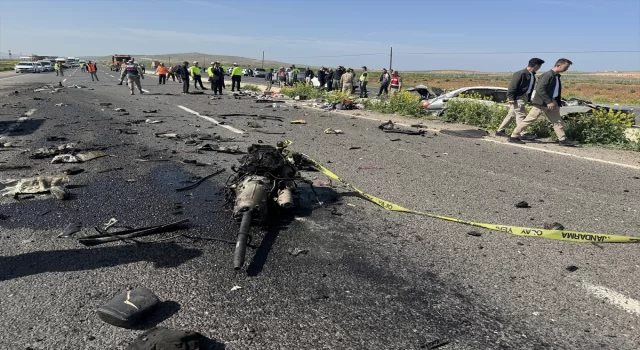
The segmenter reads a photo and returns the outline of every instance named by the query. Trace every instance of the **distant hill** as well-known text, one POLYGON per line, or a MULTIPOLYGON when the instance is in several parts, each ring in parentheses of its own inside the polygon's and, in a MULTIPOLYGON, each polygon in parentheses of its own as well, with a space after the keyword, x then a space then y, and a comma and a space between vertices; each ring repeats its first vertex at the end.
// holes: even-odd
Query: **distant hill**
MULTIPOLYGON (((190 64, 195 61, 199 62, 200 66, 209 66, 212 61, 220 61, 223 65, 230 66, 235 62, 242 67, 261 67, 262 63, 262 59, 255 59, 235 56, 215 55, 194 52, 192 53, 176 53, 151 55, 147 54, 130 54, 137 61, 143 63, 153 60, 158 60, 168 64, 175 65, 187 60, 190 64)), ((290 67, 291 63, 268 60, 264 60, 264 68, 290 67)), ((112 56, 95 56, 84 58, 102 62, 109 62, 112 56)), ((300 67, 306 67, 306 65, 295 64, 300 67)))

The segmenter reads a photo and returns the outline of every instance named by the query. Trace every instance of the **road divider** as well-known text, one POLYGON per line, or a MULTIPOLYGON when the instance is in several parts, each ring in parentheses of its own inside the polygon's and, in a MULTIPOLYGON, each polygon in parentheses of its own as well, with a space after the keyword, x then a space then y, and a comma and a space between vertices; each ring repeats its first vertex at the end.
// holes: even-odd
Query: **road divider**
MULTIPOLYGON (((499 224, 489 224, 463 220, 451 217, 425 213, 405 208, 401 206, 366 193, 358 189, 312 158, 304 154, 301 155, 326 176, 339 182, 358 193, 368 200, 387 210, 392 211, 414 214, 443 220, 487 229, 525 237, 535 237, 555 240, 585 243, 640 243, 640 237, 636 237, 598 233, 594 233, 562 230, 555 230, 515 226, 499 224)), ((288 140, 285 145, 292 144, 288 140)))

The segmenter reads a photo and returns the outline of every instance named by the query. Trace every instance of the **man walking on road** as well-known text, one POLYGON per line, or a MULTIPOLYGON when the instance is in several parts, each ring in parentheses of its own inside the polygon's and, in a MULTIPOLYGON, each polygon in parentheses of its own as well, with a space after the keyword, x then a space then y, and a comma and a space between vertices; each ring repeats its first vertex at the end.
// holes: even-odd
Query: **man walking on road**
MULTIPOLYGON (((137 86, 140 93, 141 94, 145 93, 142 91, 140 79, 144 79, 142 70, 139 65, 135 64, 133 60, 129 60, 126 65, 122 72, 122 77, 127 76, 128 80, 128 84, 130 91, 130 95, 134 95, 135 86, 137 86)), ((121 85, 121 83, 118 84, 121 85)))
POLYGON ((341 75, 340 81, 340 85, 343 93, 350 95, 351 95, 353 87, 353 83, 354 75, 352 68, 348 68, 345 73, 341 75))
POLYGON ((360 97, 361 98, 368 98, 367 83, 368 85, 368 71, 366 66, 362 66, 363 71, 359 79, 360 97))
POLYGON ((95 77, 95 81, 99 81, 99 80, 97 76, 97 65, 91 61, 88 61, 87 66, 87 71, 90 73, 92 81, 94 81, 94 77, 95 77))
MULTIPOLYGON (((530 101, 533 90, 535 86, 535 75, 545 61, 539 58, 532 58, 525 69, 518 71, 513 74, 512 79, 507 92, 507 98, 509 105, 509 110, 505 118, 499 127, 496 132, 496 136, 508 137, 505 131, 506 128, 515 116, 516 125, 526 118, 526 104, 530 101)), ((522 135, 521 138, 531 138, 526 135, 522 135)))
POLYGON ((202 90, 206 90, 206 89, 203 85, 201 77, 201 72, 199 67, 198 66, 198 61, 194 61, 193 65, 190 69, 191 76, 193 77, 194 81, 194 86, 197 91, 198 89, 197 85, 199 84, 202 90))
POLYGON ((267 86, 265 92, 270 92, 271 90, 273 79, 274 69, 272 68, 266 73, 265 78, 265 79, 267 86))
POLYGON ((174 82, 176 81, 176 77, 172 66, 168 67, 167 72, 168 75, 167 79, 170 78, 172 78, 173 83, 174 82))
POLYGON ((235 91, 235 88, 237 84, 237 89, 239 93, 240 91, 240 86, 242 75, 242 68, 237 65, 237 63, 233 63, 233 69, 231 74, 232 76, 232 92, 235 91))
POLYGON ((383 68, 379 80, 380 85, 379 92, 376 97, 380 97, 383 93, 383 92, 388 95, 388 88, 391 77, 390 76, 385 68, 383 68))
POLYGON ((520 122, 513 131, 508 141, 514 143, 524 143, 520 138, 521 132, 534 122, 540 115, 544 114, 553 123, 553 127, 558 139, 560 146, 576 146, 577 142, 568 140, 565 134, 560 113, 562 86, 560 78, 560 73, 567 71, 572 63, 571 61, 565 58, 560 58, 552 69, 542 75, 538 84, 535 89, 535 94, 532 99, 532 103, 533 107, 525 119, 520 122))
MULTIPOLYGON (((86 65, 85 63, 81 63, 80 65, 81 71, 81 73, 85 73, 86 71, 86 65)), ((90 60, 89 63, 91 62, 90 60)))
POLYGON ((190 83, 189 81, 190 71, 188 67, 189 64, 188 61, 184 61, 182 66, 179 66, 175 72, 181 81, 182 79, 183 86, 183 90, 182 94, 188 94, 189 92, 190 83))

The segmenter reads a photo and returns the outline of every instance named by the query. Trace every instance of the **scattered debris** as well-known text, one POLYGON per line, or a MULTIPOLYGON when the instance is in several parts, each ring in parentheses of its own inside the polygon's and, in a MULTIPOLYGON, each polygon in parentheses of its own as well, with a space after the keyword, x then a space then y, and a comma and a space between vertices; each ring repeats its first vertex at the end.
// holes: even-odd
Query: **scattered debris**
POLYGON ((253 121, 249 121, 247 124, 248 127, 255 128, 262 128, 262 124, 261 126, 258 122, 253 121))
POLYGON ((117 131, 121 134, 130 134, 128 135, 138 134, 138 130, 134 129, 117 129, 117 131))
POLYGON ((329 128, 328 128, 324 130, 325 135, 326 134, 343 134, 345 133, 341 130, 336 130, 329 128))
POLYGON ((90 235, 84 236, 78 239, 78 242, 86 246, 92 246, 115 241, 127 241, 132 239, 132 238, 145 236, 160 233, 172 231, 184 228, 184 225, 190 220, 185 219, 179 221, 164 225, 134 229, 130 229, 113 233, 108 233, 103 231, 96 227, 95 229, 100 233, 96 235, 90 235))
POLYGON ((143 113, 156 113, 159 111, 157 110, 143 110, 143 113))
POLYGON ((103 224, 103 230, 106 231, 108 230, 115 225, 118 221, 116 218, 111 218, 110 220, 103 224))
POLYGON ((527 203, 529 202, 523 201, 516 203, 515 206, 517 208, 531 208, 531 206, 527 203))
POLYGON ((61 145, 56 148, 41 148, 36 150, 29 158, 34 159, 42 159, 55 156, 61 153, 66 152, 74 151, 76 146, 73 142, 61 145))
POLYGON ((232 286, 231 291, 234 291, 242 289, 242 288, 241 286, 237 286, 237 285, 233 287, 232 286))
POLYGON ((97 310, 98 315, 100 319, 107 323, 118 327, 129 328, 133 326, 142 318, 153 311, 157 307, 159 300, 157 296, 150 290, 144 287, 140 287, 132 290, 121 292, 106 303, 97 310))
POLYGON ((565 228, 562 224, 555 222, 554 223, 548 224, 544 224, 543 228, 545 229, 552 230, 564 230, 565 228))
POLYGON ((382 130, 393 130, 395 126, 395 125, 390 119, 389 121, 378 126, 379 129, 382 130))
POLYGON ((67 141, 67 138, 65 137, 51 136, 46 138, 46 141, 52 142, 61 141, 67 141))
POLYGON ((122 108, 115 108, 114 111, 119 112, 126 112, 126 109, 122 108))
POLYGON ((62 187, 70 182, 69 176, 43 176, 31 178, 25 178, 17 180, 0 180, 0 193, 5 197, 11 196, 16 197, 21 194, 34 194, 51 193, 52 188, 62 187))
POLYGON ((288 250, 289 254, 294 255, 292 256, 297 256, 302 254, 306 254, 310 251, 306 249, 294 248, 293 248, 288 250))
POLYGON ((208 144, 206 144, 199 147, 198 146, 198 150, 203 151, 213 151, 221 153, 224 153, 235 154, 240 152, 238 146, 226 147, 228 146, 223 146, 208 144))
POLYGON ((89 161, 95 159, 107 156, 107 154, 101 151, 93 151, 91 152, 78 154, 74 155, 70 154, 57 155, 52 159, 51 164, 66 163, 81 163, 89 161))
POLYGON ((196 160, 189 159, 185 159, 184 161, 183 159, 183 163, 188 164, 192 164, 198 166, 206 166, 211 164, 206 163, 202 163, 196 160))
POLYGON ((60 200, 64 200, 69 199, 70 195, 68 191, 64 188, 59 186, 54 186, 50 188, 50 192, 52 196, 53 197, 60 200))
POLYGON ((217 349, 216 341, 208 338, 201 334, 193 331, 177 330, 168 329, 163 327, 155 327, 150 330, 142 334, 131 343, 125 350, 162 350, 173 349, 177 350, 182 349, 202 350, 217 349))
POLYGON ((306 121, 304 120, 294 120, 289 123, 293 124, 306 124, 306 121))
POLYGON ((57 103, 59 104, 55 104, 55 106, 60 107, 65 106, 69 106, 67 104, 61 103, 57 103))
POLYGON ((350 149, 348 150, 358 150, 362 148, 357 146, 353 146, 348 148, 350 149))
POLYGON ((106 169, 98 171, 96 172, 99 173, 105 173, 113 171, 124 170, 124 168, 122 167, 116 167, 114 168, 106 169))
POLYGON ((175 133, 156 133, 155 136, 158 137, 162 138, 177 139, 182 137, 179 134, 175 133))
POLYGON ((579 268, 577 266, 571 265, 567 267, 566 270, 570 272, 574 272, 578 270, 579 268))
POLYGON ((85 171, 86 170, 78 167, 73 167, 62 171, 67 175, 77 175, 85 171))
POLYGON ((420 347, 422 348, 430 350, 433 350, 444 346, 449 344, 450 342, 446 340, 440 340, 438 339, 425 344, 422 346, 420 347))
POLYGON ((164 121, 156 120, 147 119, 146 118, 145 123, 150 124, 158 124, 163 122, 164 121))
POLYGON ((478 237, 482 236, 482 233, 475 231, 470 231, 466 233, 469 234, 467 235, 478 237))
POLYGON ((379 129, 387 133, 398 133, 410 135, 425 135, 425 131, 423 130, 413 131, 415 130, 406 130, 398 129, 396 128, 394 123, 390 120, 389 121, 378 126, 379 129))
POLYGON ((103 102, 98 105, 100 106, 105 106, 107 107, 112 105, 112 103, 107 102, 103 102))
POLYGON ((80 223, 69 223, 59 235, 57 235, 57 238, 64 238, 69 237, 78 232, 82 229, 82 224, 80 223))
POLYGON ((222 169, 215 172, 200 179, 195 183, 188 186, 176 189, 177 192, 185 191, 193 189, 197 187, 201 184, 208 179, 212 177, 220 174, 226 170, 222 169))

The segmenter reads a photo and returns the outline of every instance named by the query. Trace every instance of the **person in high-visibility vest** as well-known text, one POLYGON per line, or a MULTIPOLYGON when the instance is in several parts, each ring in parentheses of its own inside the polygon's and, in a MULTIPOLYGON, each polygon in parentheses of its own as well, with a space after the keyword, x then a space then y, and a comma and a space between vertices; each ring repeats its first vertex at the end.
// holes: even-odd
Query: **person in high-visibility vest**
POLYGON ((359 81, 360 94, 360 98, 368 98, 367 86, 368 82, 368 71, 366 66, 362 66, 363 71, 360 76, 359 81))
POLYGON ((80 66, 82 74, 83 73, 87 72, 86 71, 86 65, 85 63, 81 63, 80 66))
POLYGON ((172 78, 172 79, 175 83, 176 79, 176 75, 175 74, 174 69, 171 65, 167 70, 168 77, 166 78, 172 78))
POLYGON ((237 83, 237 88, 239 92, 240 90, 240 86, 242 75, 242 68, 237 65, 237 63, 233 63, 233 69, 231 74, 232 76, 232 91, 235 91, 235 87, 237 83))
POLYGON ((190 74, 194 81, 194 86, 196 90, 198 90, 198 86, 197 88, 198 83, 199 83, 202 90, 206 90, 206 89, 203 85, 201 77, 201 72, 199 67, 198 66, 198 61, 194 61, 192 66, 190 68, 190 74))
POLYGON ((160 64, 156 69, 156 73, 158 74, 159 78, 159 80, 158 85, 162 84, 166 84, 166 79, 167 69, 164 63, 160 63, 160 64))
POLYGON ((56 72, 56 76, 61 75, 59 76, 64 76, 63 72, 62 67, 59 63, 56 62, 54 66, 54 68, 56 72))
POLYGON ((90 73, 92 80, 93 81, 99 81, 98 77, 97 76, 97 65, 91 61, 88 61, 87 67, 87 71, 90 73), (95 77, 95 80, 94 79, 95 77))

